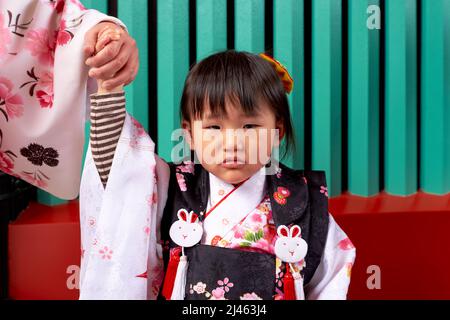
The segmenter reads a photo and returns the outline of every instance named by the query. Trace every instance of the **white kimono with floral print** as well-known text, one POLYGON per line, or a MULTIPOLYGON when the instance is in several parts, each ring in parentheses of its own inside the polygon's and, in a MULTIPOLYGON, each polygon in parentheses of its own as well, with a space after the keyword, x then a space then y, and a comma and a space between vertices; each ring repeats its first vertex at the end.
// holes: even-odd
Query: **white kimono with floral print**
POLYGON ((6 173, 20 178, 58 197, 65 199, 73 199, 78 197, 84 141, 84 128, 88 103, 88 95, 97 89, 95 81, 89 81, 89 85, 83 50, 84 36, 89 29, 100 22, 108 20, 122 25, 120 21, 94 10, 86 10, 78 0, 0 0, 0 170, 6 173))
MULTIPOLYGON (((169 173, 168 165, 155 155, 153 142, 137 121, 127 115, 117 147, 107 185, 104 190, 89 149, 84 169, 80 194, 81 225, 82 237, 82 257, 80 287, 80 299, 156 299, 163 277, 162 248, 160 241, 160 223, 167 196, 169 173)), ((216 208, 204 222, 204 232, 202 243, 227 247, 252 249, 273 253, 276 236, 274 224, 271 215, 271 209, 264 190, 265 175, 257 173, 232 194, 229 198, 216 208)), ((329 228, 325 249, 320 263, 315 274, 305 289, 306 299, 345 299, 350 281, 350 271, 355 259, 355 249, 346 235, 330 216, 329 228)), ((192 294, 209 294, 209 299, 225 299, 227 291, 232 290, 232 279, 217 279, 217 288, 204 288, 201 283, 187 284, 192 294)), ((210 174, 210 197, 208 203, 208 209, 219 201, 221 197, 230 191, 233 187, 210 174)), ((249 292, 244 299, 258 299, 249 292)), ((184 181, 179 177, 178 183, 183 190, 184 181)), ((186 165, 183 170, 193 170, 192 166, 186 165)), ((324 197, 327 189, 322 187, 324 197)), ((281 266, 278 260, 277 267, 281 266)))

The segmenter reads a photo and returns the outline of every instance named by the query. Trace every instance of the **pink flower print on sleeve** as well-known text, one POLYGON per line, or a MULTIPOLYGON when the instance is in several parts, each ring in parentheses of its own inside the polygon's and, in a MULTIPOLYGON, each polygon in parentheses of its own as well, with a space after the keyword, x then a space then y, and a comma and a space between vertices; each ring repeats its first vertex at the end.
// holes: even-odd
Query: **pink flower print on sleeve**
POLYGON ((112 258, 113 250, 112 250, 106 246, 104 246, 103 249, 100 249, 99 252, 103 260, 110 260, 112 258))
POLYGON ((13 92, 14 86, 12 82, 8 79, 0 76, 0 111, 5 117, 7 121, 14 118, 18 118, 22 116, 24 109, 23 105, 23 101, 20 95, 13 92))
POLYGON ((57 13, 61 13, 63 11, 65 4, 65 0, 57 0, 55 1, 45 1, 49 4, 50 4, 57 13))
POLYGON ((60 25, 60 30, 58 31, 57 40, 57 45, 59 46, 63 46, 67 44, 74 38, 74 34, 68 30, 65 28, 67 28, 66 24, 66 20, 62 19, 60 25))
POLYGON ((11 174, 13 169, 14 169, 14 164, 12 160, 5 152, 1 151, 0 152, 0 170, 8 174, 11 174))
POLYGON ((327 198, 328 196, 328 191, 327 187, 323 186, 321 186, 320 189, 320 193, 324 194, 327 198))
POLYGON ((0 58, 8 54, 8 45, 11 43, 12 39, 11 35, 7 27, 6 26, 5 20, 2 13, 1 15, 0 13, 0 58))
POLYGON ((134 131, 133 135, 136 135, 137 137, 141 137, 145 135, 145 130, 141 123, 138 122, 135 118, 131 117, 132 123, 134 127, 134 131))
POLYGON ((26 42, 25 46, 30 52, 32 56, 36 56, 38 59, 38 61, 44 65, 52 66, 54 62, 54 55, 56 44, 56 40, 57 32, 50 32, 46 29, 40 28, 42 29, 30 30, 26 35, 26 42))
POLYGON ((349 238, 348 237, 342 240, 338 243, 338 247, 342 250, 350 250, 355 248, 353 244, 349 238))
POLYGON ((40 90, 36 92, 36 96, 38 99, 39 103, 42 108, 52 108, 53 104, 53 94, 50 94, 42 90, 40 90))

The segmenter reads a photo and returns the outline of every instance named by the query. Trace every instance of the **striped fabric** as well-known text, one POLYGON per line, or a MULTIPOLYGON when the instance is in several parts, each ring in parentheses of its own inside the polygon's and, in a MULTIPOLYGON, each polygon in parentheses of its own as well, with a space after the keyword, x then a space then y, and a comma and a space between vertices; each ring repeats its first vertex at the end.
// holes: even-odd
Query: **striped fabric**
POLYGON ((106 186, 114 155, 115 150, 118 142, 126 115, 125 104, 125 94, 123 91, 115 93, 94 94, 90 96, 91 104, 91 109, 90 118, 91 122, 90 133, 90 143, 93 158, 104 187, 106 186))

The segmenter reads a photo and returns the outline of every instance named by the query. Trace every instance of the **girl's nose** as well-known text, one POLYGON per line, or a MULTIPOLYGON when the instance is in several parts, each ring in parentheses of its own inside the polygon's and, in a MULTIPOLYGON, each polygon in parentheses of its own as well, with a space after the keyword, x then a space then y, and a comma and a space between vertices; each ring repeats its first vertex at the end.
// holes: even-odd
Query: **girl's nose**
POLYGON ((244 132, 243 130, 235 129, 227 129, 225 134, 223 138, 223 145, 225 152, 229 153, 230 152, 239 152, 245 150, 245 141, 244 132))

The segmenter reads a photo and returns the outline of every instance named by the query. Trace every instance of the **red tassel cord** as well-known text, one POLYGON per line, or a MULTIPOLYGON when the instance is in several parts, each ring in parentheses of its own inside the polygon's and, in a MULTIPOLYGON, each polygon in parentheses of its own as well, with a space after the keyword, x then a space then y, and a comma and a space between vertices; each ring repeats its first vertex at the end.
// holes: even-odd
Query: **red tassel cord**
POLYGON ((167 300, 170 300, 172 295, 173 289, 178 267, 180 260, 181 249, 182 248, 178 247, 171 250, 170 251, 170 256, 169 261, 164 280, 162 293, 163 297, 167 300))
POLYGON ((285 274, 283 278, 284 296, 284 300, 296 300, 295 288, 294 283, 294 279, 290 270, 290 268, 289 264, 286 264, 286 269, 285 274))

